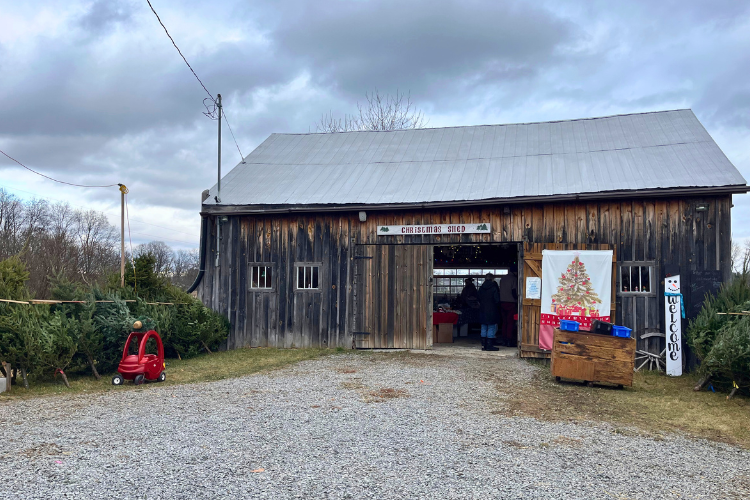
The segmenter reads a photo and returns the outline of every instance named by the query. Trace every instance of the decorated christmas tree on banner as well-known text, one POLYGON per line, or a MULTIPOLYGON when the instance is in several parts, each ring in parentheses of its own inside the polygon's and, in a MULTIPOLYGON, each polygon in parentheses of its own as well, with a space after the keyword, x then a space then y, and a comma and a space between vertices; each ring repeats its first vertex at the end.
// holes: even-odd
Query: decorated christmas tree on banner
POLYGON ((576 256, 567 269, 558 279, 557 292, 552 295, 552 303, 553 311, 559 316, 573 315, 586 316, 599 316, 597 304, 602 302, 595 291, 583 262, 576 256))

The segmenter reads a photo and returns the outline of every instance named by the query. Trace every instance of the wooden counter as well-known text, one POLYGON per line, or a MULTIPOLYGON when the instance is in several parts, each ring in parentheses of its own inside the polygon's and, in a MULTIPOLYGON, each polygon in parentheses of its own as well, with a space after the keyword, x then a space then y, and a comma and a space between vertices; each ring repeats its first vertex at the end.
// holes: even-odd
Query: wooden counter
POLYGON ((555 329, 551 361, 551 373, 558 381, 562 378, 580 380, 590 383, 609 383, 621 386, 632 386, 636 345, 636 340, 632 338, 623 338, 586 332, 572 332, 555 329))

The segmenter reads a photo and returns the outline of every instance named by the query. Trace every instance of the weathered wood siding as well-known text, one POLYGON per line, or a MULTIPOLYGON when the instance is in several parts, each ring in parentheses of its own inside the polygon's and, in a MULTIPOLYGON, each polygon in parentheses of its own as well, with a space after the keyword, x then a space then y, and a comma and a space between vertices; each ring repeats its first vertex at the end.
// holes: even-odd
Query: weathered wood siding
MULTIPOLYGON (((366 223, 360 222, 356 212, 301 214, 237 215, 222 226, 221 266, 214 267, 216 247, 216 216, 209 216, 211 230, 207 246, 206 274, 198 290, 203 303, 227 315, 233 327, 227 347, 254 346, 353 346, 356 281, 366 279, 363 268, 354 257, 359 245, 440 244, 510 242, 609 245, 616 251, 618 261, 655 261, 656 275, 660 288, 654 297, 616 297, 616 321, 634 329, 637 334, 663 328, 663 278, 665 265, 677 264, 681 273, 687 302, 699 298, 690 296, 691 272, 718 270, 725 281, 730 277, 730 223, 731 195, 690 198, 660 198, 593 202, 489 206, 480 208, 395 211, 368 211, 366 223), (376 236, 376 225, 491 222, 492 234, 376 236), (320 292, 294 291, 294 262, 319 262, 322 266, 322 287, 320 292), (275 290, 270 292, 249 292, 248 265, 253 262, 274 262, 275 290), (707 212, 695 211, 698 203, 709 205, 707 212)), ((407 296, 410 290, 405 285, 400 293, 407 296)), ((400 296, 397 302, 411 300, 400 296)), ((661 348, 652 344, 651 351, 661 348)))
POLYGON ((356 257, 353 309, 355 347, 360 348, 399 348, 426 349, 432 345, 432 273, 433 246, 429 245, 402 245, 359 245, 356 257))

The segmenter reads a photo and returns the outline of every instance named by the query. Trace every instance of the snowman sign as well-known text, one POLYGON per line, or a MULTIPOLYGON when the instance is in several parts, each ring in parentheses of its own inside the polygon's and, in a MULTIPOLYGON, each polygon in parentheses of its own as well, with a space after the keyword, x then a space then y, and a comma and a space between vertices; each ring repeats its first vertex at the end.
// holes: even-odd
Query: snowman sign
POLYGON ((681 321, 684 316, 684 307, 680 284, 680 275, 676 276, 670 276, 665 279, 665 312, 666 336, 666 374, 672 376, 682 376, 682 356, 681 321))

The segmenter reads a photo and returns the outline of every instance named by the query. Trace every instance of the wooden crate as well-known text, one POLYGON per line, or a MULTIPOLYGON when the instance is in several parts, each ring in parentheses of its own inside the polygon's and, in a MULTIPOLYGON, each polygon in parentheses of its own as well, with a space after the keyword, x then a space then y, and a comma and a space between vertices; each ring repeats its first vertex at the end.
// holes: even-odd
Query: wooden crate
POLYGON ((551 361, 551 373, 558 380, 562 378, 580 380, 590 383, 609 383, 621 386, 632 386, 636 345, 636 340, 632 338, 623 338, 586 332, 572 332, 556 329, 554 333, 554 340, 551 361))
POLYGON ((441 323, 435 326, 438 327, 433 329, 433 343, 453 343, 453 323, 441 323))

